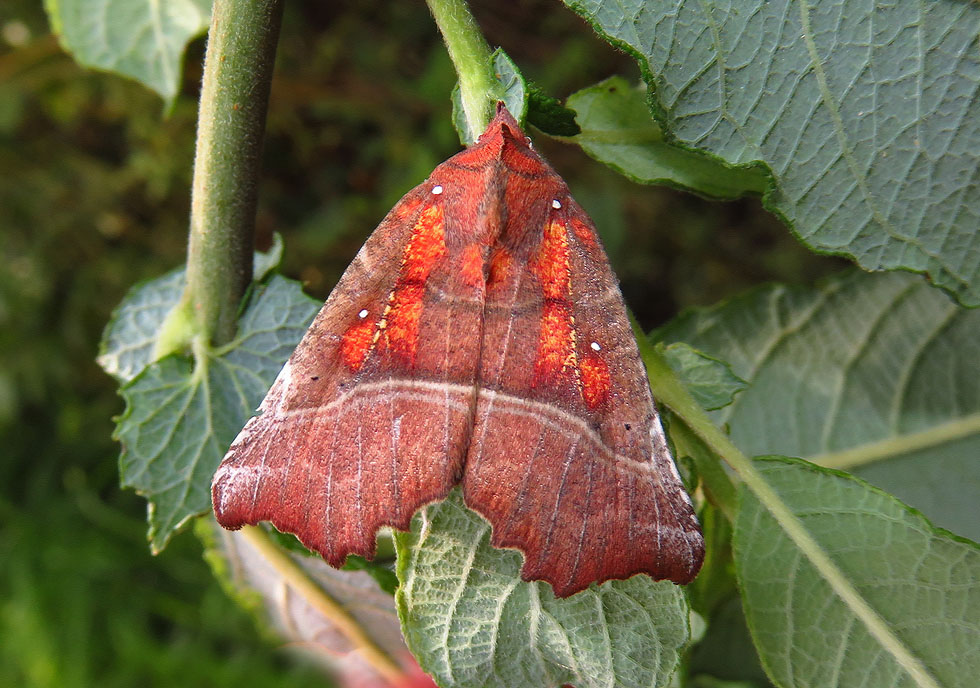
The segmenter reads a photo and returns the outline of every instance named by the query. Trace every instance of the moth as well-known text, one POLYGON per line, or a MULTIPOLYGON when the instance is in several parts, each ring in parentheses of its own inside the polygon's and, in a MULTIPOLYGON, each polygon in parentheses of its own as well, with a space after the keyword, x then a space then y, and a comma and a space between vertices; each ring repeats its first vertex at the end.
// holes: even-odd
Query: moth
POLYGON ((443 498, 460 483, 466 504, 492 523, 492 545, 523 552, 522 579, 547 581, 561 598, 597 583, 641 573, 683 584, 693 580, 703 560, 703 540, 694 511, 673 463, 619 289, 591 220, 571 197, 567 185, 537 152, 503 104, 477 143, 436 167, 428 179, 405 195, 371 235, 344 274, 253 417, 234 441, 213 478, 212 499, 218 522, 229 530, 266 520, 294 535, 333 566, 341 566, 350 553, 374 557, 376 532, 383 526, 406 530, 417 508, 443 498))

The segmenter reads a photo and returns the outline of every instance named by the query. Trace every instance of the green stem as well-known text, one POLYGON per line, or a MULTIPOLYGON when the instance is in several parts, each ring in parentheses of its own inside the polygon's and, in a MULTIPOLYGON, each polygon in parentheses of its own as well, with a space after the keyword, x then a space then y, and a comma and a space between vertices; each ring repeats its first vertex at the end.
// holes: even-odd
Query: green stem
POLYGON ((252 265, 257 184, 269 93, 282 11, 282 0, 216 0, 213 6, 200 103, 192 195, 186 289, 173 321, 193 322, 193 329, 183 341, 162 342, 157 351, 197 338, 219 345, 233 338, 240 303, 252 276, 252 265))
POLYGON ((493 104, 498 98, 498 84, 493 72, 491 52, 464 0, 426 0, 429 8, 442 35, 458 75, 462 105, 470 130, 478 134, 484 131, 490 120, 493 104))
POLYGON ((874 609, 811 534, 803 523, 775 491, 753 464, 708 417, 679 380, 663 358, 641 333, 639 342, 651 381, 651 388, 656 398, 667 406, 687 424, 691 431, 732 468, 747 489, 753 493, 803 555, 813 566, 834 592, 859 619, 868 631, 921 688, 939 688, 938 684, 922 663, 899 638, 888 624, 874 609))
POLYGON ((710 501, 718 507, 729 521, 733 521, 737 507, 735 485, 714 456, 709 455, 716 448, 704 441, 688 420, 698 416, 707 417, 684 385, 677 377, 664 358, 650 342, 631 313, 631 323, 641 356, 646 366, 652 394, 656 400, 670 408, 680 419, 679 427, 671 426, 671 438, 678 444, 678 448, 693 459, 706 493, 710 501))
POLYGON ((698 438, 684 421, 671 424, 671 436, 675 444, 679 456, 689 456, 694 463, 708 501, 717 506, 727 520, 733 523, 735 518, 737 505, 736 488, 713 452, 698 438))

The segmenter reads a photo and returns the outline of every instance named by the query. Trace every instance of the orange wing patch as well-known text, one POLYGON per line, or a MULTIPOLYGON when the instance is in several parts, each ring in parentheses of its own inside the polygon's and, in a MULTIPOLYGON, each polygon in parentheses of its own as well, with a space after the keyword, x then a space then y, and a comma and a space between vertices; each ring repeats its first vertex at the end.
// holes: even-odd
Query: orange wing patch
POLYGON ((400 358, 405 365, 411 367, 414 363, 417 352, 419 328, 423 308, 424 284, 409 283, 398 287, 393 293, 387 317, 379 325, 384 331, 384 339, 388 350, 400 358))
POLYGON ((568 302, 554 301, 546 301, 541 318, 541 327, 532 383, 534 387, 547 383, 555 383, 568 374, 576 372, 576 365, 574 321, 568 302))
POLYGON ((487 287, 488 291, 507 283, 513 273, 514 260, 510 252, 501 247, 494 252, 491 258, 487 283, 487 287))
POLYGON ((433 268, 447 254, 444 233, 444 216, 442 206, 437 204, 424 209, 414 227, 403 257, 400 275, 390 296, 381 321, 378 325, 379 330, 384 330, 384 339, 389 349, 409 368, 414 365, 418 344, 419 325, 422 313, 426 282, 433 268))
POLYGON ((397 285, 407 283, 420 283, 424 284, 434 266, 446 253, 444 230, 444 217, 441 205, 431 205, 422 212, 413 230, 403 256, 401 272, 397 285))
POLYGON ((546 224, 542 241, 536 258, 532 267, 541 284, 545 299, 567 300, 569 294, 570 282, 569 249, 567 230, 566 226, 555 219, 546 224))
MULTIPOLYGON (((552 219, 546 224, 541 245, 532 266, 532 270, 540 282, 544 298, 539 339, 532 385, 570 383, 574 384, 588 408, 594 410, 604 403, 610 395, 610 376, 608 365, 598 353, 598 343, 591 344, 593 351, 587 351, 580 357, 577 353, 578 335, 570 299, 571 281, 570 253, 568 225, 558 219, 552 219)), ((595 245, 595 236, 587 226, 573 218, 570 224, 578 239, 586 244, 595 245)), ((562 207, 556 202, 556 210, 562 207)))
POLYGON ((585 402, 590 409, 595 409, 601 405, 608 399, 610 390, 610 375, 608 366, 599 354, 589 351, 582 357, 581 364, 582 395, 585 402))
POLYGON ((485 286, 484 269, 484 260, 481 248, 477 243, 472 243, 467 246, 462 253, 461 268, 462 277, 465 284, 472 287, 481 289, 485 286))
POLYGON ((578 386, 578 365, 576 353, 576 336, 571 305, 568 299, 571 285, 567 228, 561 221, 554 219, 546 223, 541 244, 532 265, 532 269, 541 286, 544 298, 539 339, 532 384, 536 386, 548 383, 555 384, 567 379, 578 386))
POLYGON ((340 351, 342 359, 351 371, 356 372, 363 364, 375 341, 374 334, 377 324, 372 320, 363 319, 350 327, 345 333, 342 338, 340 351))
POLYGON ((372 349, 382 337, 383 344, 407 366, 414 365, 418 343, 419 325, 422 313, 426 282, 433 268, 446 254, 444 231, 444 216, 442 206, 434 204, 424 209, 417 220, 403 254, 399 276, 379 320, 367 317, 366 309, 359 312, 357 316, 361 320, 350 327, 343 336, 341 344, 341 356, 349 368, 355 372, 360 369, 372 349))

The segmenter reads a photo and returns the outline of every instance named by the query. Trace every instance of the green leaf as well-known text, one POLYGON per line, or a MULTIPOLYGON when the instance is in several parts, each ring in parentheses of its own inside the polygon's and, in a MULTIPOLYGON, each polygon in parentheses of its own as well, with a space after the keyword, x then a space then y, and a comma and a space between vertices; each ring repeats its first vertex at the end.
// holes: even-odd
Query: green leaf
POLYGON ((301 338, 319 305, 304 295, 299 284, 274 275, 267 284, 258 286, 240 320, 236 339, 221 349, 209 352, 193 366, 191 359, 174 354, 152 364, 120 390, 128 406, 117 425, 116 436, 123 446, 119 465, 123 486, 133 488, 149 500, 150 543, 153 551, 160 551, 173 533, 191 517, 210 509, 209 487, 212 476, 225 451, 271 385, 283 363, 301 338))
MULTIPOLYGON (((106 372, 114 377, 121 384, 129 382, 153 361, 153 353, 161 327, 171 310, 179 303, 186 281, 183 267, 157 278, 135 285, 115 310, 111 319, 104 330, 97 361, 106 372)), ((255 252, 253 264, 253 278, 257 283, 279 264, 283 248, 281 236, 275 233, 272 247, 266 252, 255 252)))
POLYGON ((765 201, 812 249, 851 256, 868 270, 906 269, 928 273, 933 282, 970 304, 980 304, 980 178, 980 119, 976 115, 980 106, 980 3, 950 0, 882 5, 855 0, 821 3, 751 0, 736 3, 624 0, 564 0, 607 40, 634 55, 654 95, 653 109, 664 130, 681 144, 714 154, 730 164, 765 163, 773 176, 765 201))
POLYGON ((550 96, 534 83, 529 84, 527 115, 527 123, 534 126, 544 133, 555 136, 574 136, 580 133, 580 128, 575 120, 575 111, 562 105, 558 99, 550 96))
POLYGON ((977 362, 980 358, 980 310, 964 310, 914 276, 902 274, 873 275, 850 270, 813 289, 767 286, 747 293, 719 306, 687 312, 655 335, 665 343, 681 341, 730 364, 734 373, 751 384, 731 405, 712 414, 716 423, 729 425, 733 442, 748 455, 776 453, 807 458, 824 465, 852 470, 920 509, 941 526, 980 540, 980 461, 980 391, 977 362))
POLYGON ((263 252, 259 251, 255 252, 253 262, 253 281, 260 282, 270 273, 279 266, 282 258, 284 247, 284 243, 280 233, 274 232, 271 246, 268 251, 263 252))
MULTIPOLYGON (((502 100, 516 120, 523 125, 527 110, 528 94, 528 87, 518 68, 508 56, 501 49, 497 49, 492 56, 493 63, 496 79, 500 82, 502 94, 502 100)), ((483 132, 471 132, 462 107, 458 83, 452 92, 453 114, 453 121, 459 135, 461 143, 468 145, 474 143, 483 132)))
POLYGON ((397 590, 398 584, 398 580, 391 564, 383 564, 376 561, 370 561, 358 555, 349 555, 343 567, 344 571, 364 571, 377 583, 378 587, 386 593, 393 596, 397 590))
POLYGON ((160 277, 133 286, 115 311, 104 331, 97 360, 103 369, 121 384, 128 383, 152 362, 154 348, 161 325, 180 299, 186 282, 184 268, 180 268, 160 277))
POLYGON ((726 363, 703 353, 682 342, 678 342, 664 348, 663 354, 666 361, 685 384, 696 401, 707 410, 719 409, 732 403, 736 394, 746 388, 746 382, 732 373, 730 366, 726 363))
POLYGON ((188 41, 208 30, 212 0, 169 0, 165 2, 150 0, 45 0, 45 6, 54 31, 59 35, 63 46, 81 64, 87 67, 111 71, 136 80, 160 94, 169 106, 179 89, 182 57, 188 41))
POLYGON ((693 191, 715 198, 734 198, 749 193, 763 193, 767 184, 767 176, 761 168, 754 166, 732 167, 710 156, 673 145, 665 140, 660 127, 652 117, 646 103, 646 89, 637 89, 620 76, 611 78, 572 94, 568 99, 568 105, 576 111, 576 120, 582 132, 574 139, 589 156, 607 165, 635 182, 646 184, 664 184, 693 191))
POLYGON ((770 678, 779 686, 890 687, 896 686, 943 687, 974 686, 980 667, 980 547, 934 528, 918 513, 856 478, 797 460, 776 457, 755 461, 756 468, 881 622, 876 629, 857 611, 857 602, 840 597, 811 561, 810 554, 795 543, 759 500, 748 489, 742 491, 734 539, 736 570, 748 624, 770 678))
POLYGON ((546 583, 523 583, 518 576, 522 558, 518 552, 496 549, 489 545, 490 524, 463 506, 458 489, 444 502, 426 507, 415 516, 410 533, 397 533, 399 590, 396 599, 406 641, 424 670, 433 675, 441 687, 537 686, 552 688, 571 683, 577 688, 665 685, 678 661, 678 651, 689 641, 688 611, 681 587, 639 575, 624 581, 611 581, 559 601, 546 583))
POLYGON ((771 684, 766 683, 759 683, 747 681, 728 681, 705 675, 699 675, 692 680, 689 684, 691 688, 760 688, 771 684))
POLYGON ((708 675, 714 678, 729 681, 747 681, 756 686, 771 685, 760 663, 758 654, 752 642, 745 620, 740 598, 732 597, 721 606, 711 618, 706 635, 693 649, 688 667, 689 674, 696 677, 708 675))

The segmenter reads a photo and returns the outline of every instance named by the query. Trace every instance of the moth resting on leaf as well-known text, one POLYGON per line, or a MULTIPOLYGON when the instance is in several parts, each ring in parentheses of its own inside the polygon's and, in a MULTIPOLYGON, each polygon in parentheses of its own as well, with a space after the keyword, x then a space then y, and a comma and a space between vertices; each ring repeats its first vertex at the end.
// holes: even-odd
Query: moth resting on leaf
POLYGON ((685 584, 694 578, 703 560, 703 540, 694 512, 673 464, 617 283, 590 219, 570 196, 566 184, 535 151, 503 104, 478 142, 438 166, 428 179, 403 197, 362 247, 272 386, 260 408, 233 443, 214 477, 211 495, 219 524, 232 529, 266 520, 299 539, 333 566, 341 566, 350 553, 373 557, 376 531, 384 525, 406 530, 417 508, 444 497, 459 483, 467 505, 491 521, 493 546, 519 549, 524 554, 523 579, 548 581, 561 598, 595 583, 641 573, 685 584))

